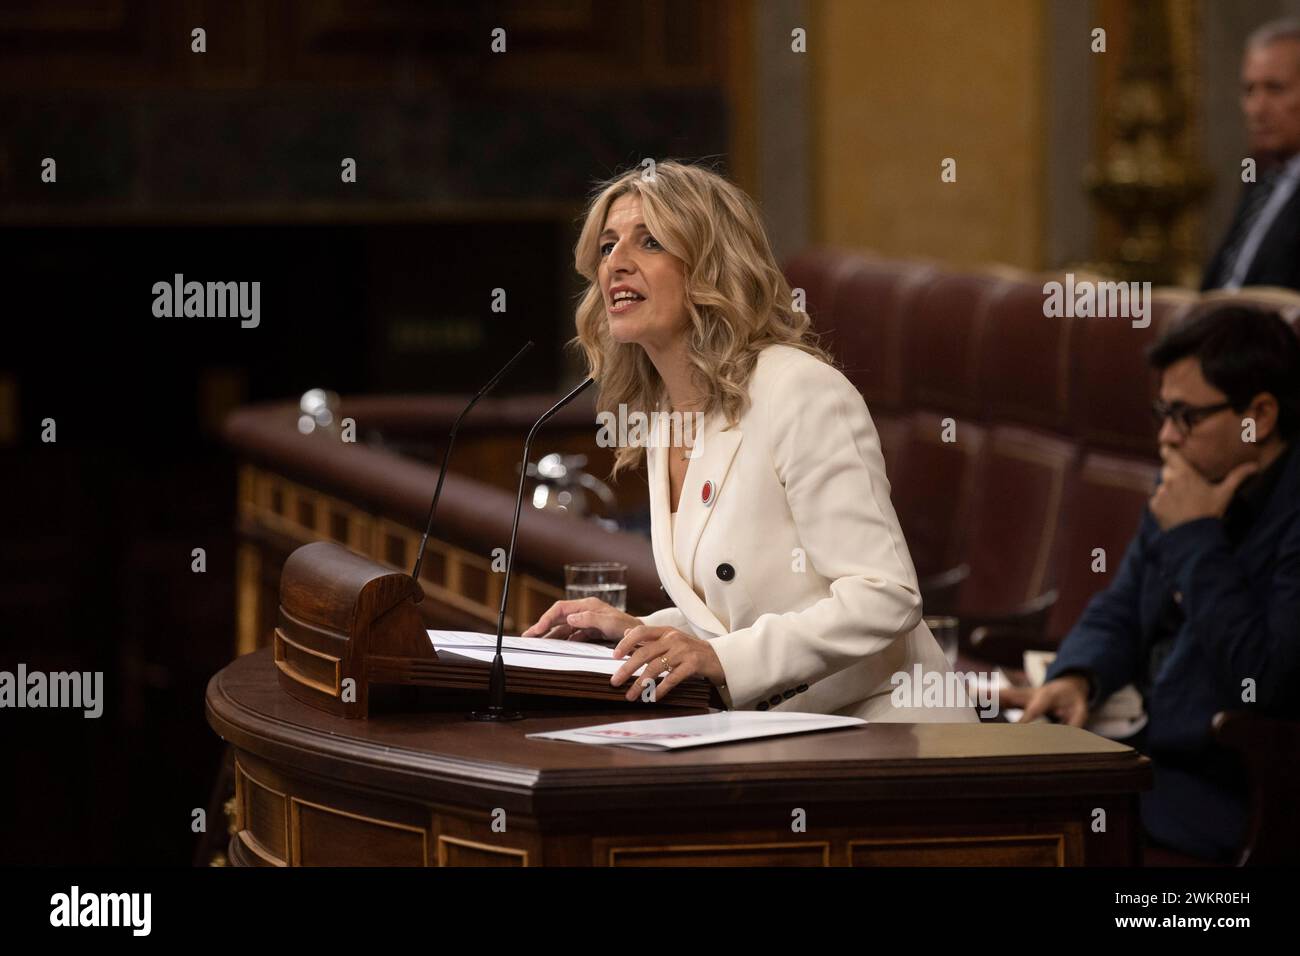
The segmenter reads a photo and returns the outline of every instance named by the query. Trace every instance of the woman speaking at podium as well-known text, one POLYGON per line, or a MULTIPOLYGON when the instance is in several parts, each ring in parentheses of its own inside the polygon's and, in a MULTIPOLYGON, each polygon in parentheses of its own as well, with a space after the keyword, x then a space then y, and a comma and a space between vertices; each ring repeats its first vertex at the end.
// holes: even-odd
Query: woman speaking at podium
POLYGON ((653 552, 662 585, 675 605, 638 619, 594 598, 556 603, 523 635, 617 641, 614 657, 631 656, 611 679, 634 700, 644 689, 631 675, 646 663, 645 680, 664 673, 653 694, 662 701, 683 678, 700 674, 714 683, 728 709, 786 710, 851 715, 879 721, 978 721, 973 708, 896 706, 894 675, 949 671, 945 657, 923 621, 917 578, 891 501, 878 436, 862 397, 815 343, 807 315, 792 308, 792 293, 774 258, 755 205, 738 187, 703 166, 665 162, 621 174, 598 188, 575 248, 576 268, 589 282, 576 313, 577 338, 600 390, 596 407, 621 421, 648 420, 650 441, 621 444, 616 450, 614 474, 647 456, 653 552), (690 429, 673 427, 674 420, 702 422, 691 443, 690 429))

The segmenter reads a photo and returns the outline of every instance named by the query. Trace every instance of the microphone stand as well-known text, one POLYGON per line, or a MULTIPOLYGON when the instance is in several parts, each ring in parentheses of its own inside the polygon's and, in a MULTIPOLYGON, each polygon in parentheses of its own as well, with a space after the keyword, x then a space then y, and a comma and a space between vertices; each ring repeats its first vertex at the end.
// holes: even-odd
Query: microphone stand
POLYGON ((507 606, 511 576, 530 448, 534 437, 541 426, 585 389, 594 384, 594 378, 587 378, 541 416, 531 429, 525 441, 518 488, 497 627, 496 651, 491 667, 488 708, 470 712, 469 718, 478 721, 508 721, 522 719, 523 713, 505 707, 506 678, 502 652, 504 623, 507 606))
POLYGON ((447 468, 456 436, 462 421, 470 410, 477 402, 495 387, 506 374, 535 344, 530 339, 472 398, 459 415, 452 425, 440 469, 425 528, 411 576, 414 583, 419 584, 419 575, 438 502, 440 497, 447 468))

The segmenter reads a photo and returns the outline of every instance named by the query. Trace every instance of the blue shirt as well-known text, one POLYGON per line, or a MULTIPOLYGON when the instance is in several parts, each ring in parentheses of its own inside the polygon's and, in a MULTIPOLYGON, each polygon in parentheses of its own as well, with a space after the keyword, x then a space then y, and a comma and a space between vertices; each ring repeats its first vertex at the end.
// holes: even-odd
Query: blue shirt
POLYGON ((1158 840, 1193 855, 1223 859, 1241 847, 1247 817, 1246 778, 1234 754, 1215 744, 1210 723, 1219 710, 1253 710, 1272 717, 1300 718, 1300 455, 1292 444, 1269 469, 1242 486, 1225 520, 1201 518, 1162 531, 1147 509, 1111 585, 1094 597, 1063 642, 1046 676, 1049 680, 1071 671, 1087 673, 1097 701, 1132 682, 1140 686, 1149 720, 1138 746, 1151 756, 1155 771, 1154 789, 1141 797, 1144 827, 1158 840), (1170 602, 1180 609, 1170 640, 1170 602), (1242 700, 1250 688, 1254 701, 1242 700))

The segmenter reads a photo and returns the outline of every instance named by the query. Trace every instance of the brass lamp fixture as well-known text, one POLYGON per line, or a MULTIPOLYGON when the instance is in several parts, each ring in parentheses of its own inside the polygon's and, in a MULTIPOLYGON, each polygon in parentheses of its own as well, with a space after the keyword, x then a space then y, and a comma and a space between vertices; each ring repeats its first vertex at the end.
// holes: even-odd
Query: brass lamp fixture
POLYGON ((1199 205, 1211 182, 1208 173, 1191 155, 1187 123, 1189 109, 1179 85, 1170 43, 1170 21, 1165 0, 1136 0, 1126 7, 1130 17, 1127 50, 1119 79, 1113 105, 1113 137, 1100 160, 1086 168, 1083 185, 1102 212, 1117 228, 1103 240, 1101 259, 1093 268, 1124 280, 1171 284, 1188 281, 1197 268, 1178 232, 1182 219, 1199 205))

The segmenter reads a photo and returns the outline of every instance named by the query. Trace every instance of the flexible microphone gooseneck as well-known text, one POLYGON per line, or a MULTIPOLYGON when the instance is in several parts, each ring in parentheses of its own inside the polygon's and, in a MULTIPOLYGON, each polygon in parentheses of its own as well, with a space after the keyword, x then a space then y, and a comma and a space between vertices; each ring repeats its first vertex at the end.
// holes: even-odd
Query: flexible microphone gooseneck
POLYGON ((593 378, 587 378, 542 415, 531 429, 525 441, 518 488, 497 627, 496 651, 491 668, 488 706, 486 710, 475 710, 470 713, 470 719, 485 721, 521 720, 523 714, 516 710, 508 710, 505 706, 506 678, 502 654, 504 623, 508 600, 512 569, 524 489, 529 453, 534 436, 543 424, 584 390, 595 383, 593 378))
POLYGON ((472 398, 453 423, 440 468, 438 477, 425 528, 411 575, 413 581, 418 584, 419 575, 446 473, 447 467, 457 433, 462 421, 474 405, 497 385, 507 373, 535 344, 530 339, 472 398))

